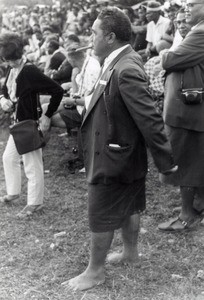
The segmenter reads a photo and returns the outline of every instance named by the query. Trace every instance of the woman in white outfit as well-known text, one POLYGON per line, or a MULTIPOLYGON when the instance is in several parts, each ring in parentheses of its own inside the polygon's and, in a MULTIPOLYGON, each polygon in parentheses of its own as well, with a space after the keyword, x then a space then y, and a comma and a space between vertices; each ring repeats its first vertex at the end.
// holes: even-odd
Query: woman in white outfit
MULTIPOLYGON (((40 125, 43 132, 46 132, 50 126, 50 119, 58 107, 63 95, 63 89, 54 81, 46 76, 34 65, 28 62, 23 55, 24 47, 22 37, 15 33, 6 33, 0 35, 0 56, 3 61, 7 62, 9 68, 4 85, 1 92, 0 101, 2 109, 6 112, 14 113, 16 119, 20 121, 31 119, 37 120, 40 115, 40 125), (39 94, 46 94, 50 95, 49 105, 46 112, 41 117, 41 111, 37 112, 39 104, 38 105, 39 94)), ((44 177, 42 155, 42 148, 22 155, 22 159, 25 173, 28 181, 27 188, 27 204, 24 208, 18 215, 20 217, 31 215, 42 208, 44 192, 44 177)), ((21 189, 21 170, 20 159, 21 157, 17 151, 12 135, 10 135, 3 156, 3 163, 5 178, 7 194, 0 198, 0 202, 5 203, 10 203, 20 197, 21 189)))

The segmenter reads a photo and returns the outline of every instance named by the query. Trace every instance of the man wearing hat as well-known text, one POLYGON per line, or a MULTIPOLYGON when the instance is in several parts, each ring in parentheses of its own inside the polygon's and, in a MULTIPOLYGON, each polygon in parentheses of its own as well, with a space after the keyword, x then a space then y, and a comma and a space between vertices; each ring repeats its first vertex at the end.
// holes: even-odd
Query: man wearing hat
POLYGON ((146 40, 148 43, 146 49, 146 54, 147 58, 149 58, 158 54, 161 49, 170 48, 171 44, 172 43, 166 42, 168 41, 162 41, 162 36, 163 36, 168 28, 170 23, 169 19, 162 16, 161 13, 162 7, 160 3, 161 2, 153 1, 149 1, 147 5, 146 17, 149 23, 147 25, 147 31, 146 40))

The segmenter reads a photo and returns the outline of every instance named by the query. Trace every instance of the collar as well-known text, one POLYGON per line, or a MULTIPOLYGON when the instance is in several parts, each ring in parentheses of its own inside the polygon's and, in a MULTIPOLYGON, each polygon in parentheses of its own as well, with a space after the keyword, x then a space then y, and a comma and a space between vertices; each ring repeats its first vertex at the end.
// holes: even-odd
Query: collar
POLYGON ((191 30, 193 30, 202 23, 204 22, 204 20, 201 21, 195 25, 191 27, 191 30))
POLYGON ((161 23, 164 18, 164 17, 160 15, 158 20, 156 24, 155 22, 156 25, 161 23))
POLYGON ((103 72, 106 68, 107 70, 107 68, 110 64, 119 54, 121 52, 129 46, 129 44, 126 45, 121 47, 117 49, 110 53, 108 57, 107 56, 104 61, 103 72))

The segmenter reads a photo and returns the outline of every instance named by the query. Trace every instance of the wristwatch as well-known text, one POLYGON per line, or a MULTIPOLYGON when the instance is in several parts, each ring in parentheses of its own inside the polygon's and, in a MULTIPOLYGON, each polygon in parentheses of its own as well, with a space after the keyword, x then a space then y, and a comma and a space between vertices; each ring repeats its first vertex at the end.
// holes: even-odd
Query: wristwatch
POLYGON ((82 98, 78 95, 73 95, 74 103, 75 107, 77 104, 77 99, 78 99, 82 98))

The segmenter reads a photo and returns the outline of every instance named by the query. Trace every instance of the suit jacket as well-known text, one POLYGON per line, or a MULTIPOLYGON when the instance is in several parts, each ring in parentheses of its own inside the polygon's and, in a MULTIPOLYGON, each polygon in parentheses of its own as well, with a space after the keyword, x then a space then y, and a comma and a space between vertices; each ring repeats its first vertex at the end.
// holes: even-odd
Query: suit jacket
POLYGON ((61 85, 63 83, 72 81, 71 80, 72 70, 73 68, 67 59, 65 59, 60 66, 57 71, 57 72, 53 74, 52 79, 59 83, 61 85))
POLYGON ((164 132, 163 120, 160 115, 156 112, 152 98, 148 90, 147 79, 142 64, 140 56, 129 46, 120 53, 113 61, 106 70, 99 81, 94 92, 89 106, 83 120, 81 128, 84 156, 84 160, 88 182, 93 184, 98 183, 109 184, 114 182, 129 183, 145 176, 147 171, 147 163, 146 142, 152 153, 155 163, 161 172, 171 168, 173 165, 173 160, 171 152, 171 148, 164 132))
POLYGON ((59 52, 54 53, 51 58, 50 61, 49 67, 47 67, 51 70, 57 70, 61 65, 66 58, 64 54, 62 52, 58 51, 59 52))
MULTIPOLYGON (((182 102, 181 97, 181 88, 204 88, 204 21, 201 22, 192 30, 188 34, 178 47, 172 52, 165 53, 162 58, 164 68, 167 72, 165 87, 164 116, 165 123, 171 126, 204 132, 204 103, 196 105, 187 105, 182 102)), ((203 99, 204 101, 204 94, 203 99)))

